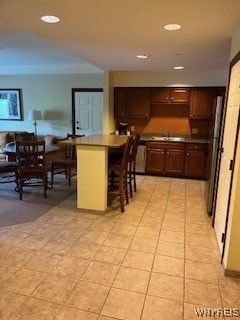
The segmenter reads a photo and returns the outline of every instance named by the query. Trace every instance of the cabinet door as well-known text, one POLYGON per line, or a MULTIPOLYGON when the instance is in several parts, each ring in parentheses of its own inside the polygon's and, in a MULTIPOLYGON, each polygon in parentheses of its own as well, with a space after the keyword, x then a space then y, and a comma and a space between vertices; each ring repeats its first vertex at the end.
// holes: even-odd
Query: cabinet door
POLYGON ((167 173, 182 174, 184 169, 184 154, 185 154, 184 150, 177 150, 167 149, 166 152, 166 161, 165 172, 167 173))
POLYGON ((192 89, 191 99, 190 106, 190 119, 209 119, 212 113, 212 109, 214 96, 214 92, 213 89, 192 89))
POLYGON ((189 93, 190 93, 189 89, 185 88, 173 88, 175 89, 171 89, 171 92, 170 103, 182 104, 186 104, 189 103, 189 93))
POLYGON ((123 88, 117 87, 115 88, 114 89, 114 115, 115 119, 119 119, 127 117, 126 116, 126 88, 123 88))
POLYGON ((205 162, 205 152, 203 151, 193 151, 189 150, 188 152, 187 150, 185 161, 185 173, 187 176, 202 177, 204 176, 205 162))
POLYGON ((170 93, 170 92, 169 88, 153 88, 151 91, 151 103, 155 103, 164 104, 169 103, 170 93))
POLYGON ((164 173, 165 155, 164 149, 153 149, 147 148, 146 167, 146 173, 164 173))
POLYGON ((127 97, 126 95, 127 101, 127 117, 145 118, 149 118, 150 116, 150 105, 149 92, 149 88, 127 88, 127 97))

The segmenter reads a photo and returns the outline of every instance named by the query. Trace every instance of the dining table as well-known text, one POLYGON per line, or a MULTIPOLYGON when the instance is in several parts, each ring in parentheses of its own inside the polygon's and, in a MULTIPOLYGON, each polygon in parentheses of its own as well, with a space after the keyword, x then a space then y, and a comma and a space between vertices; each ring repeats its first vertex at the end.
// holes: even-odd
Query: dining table
MULTIPOLYGON (((50 169, 50 164, 53 159, 54 161, 54 154, 56 154, 58 152, 59 148, 57 145, 45 145, 45 156, 46 166, 49 171, 50 169)), ((4 153, 8 156, 8 161, 16 161, 16 144, 14 143, 8 145, 3 148, 4 153)))
POLYGON ((108 171, 108 155, 109 149, 114 149, 116 150, 123 147, 126 144, 128 136, 124 135, 120 136, 114 135, 101 134, 99 135, 93 135, 67 140, 60 141, 59 144, 67 144, 76 146, 77 162, 77 208, 81 209, 85 209, 91 213, 104 213, 107 208, 108 171))

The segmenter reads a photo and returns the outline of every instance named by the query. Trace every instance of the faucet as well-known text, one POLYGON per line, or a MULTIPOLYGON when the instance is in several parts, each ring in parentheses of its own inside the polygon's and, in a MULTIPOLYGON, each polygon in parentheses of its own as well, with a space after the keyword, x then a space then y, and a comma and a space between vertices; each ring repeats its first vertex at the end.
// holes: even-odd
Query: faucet
POLYGON ((165 137, 169 138, 170 134, 171 133, 167 130, 162 129, 159 131, 164 132, 162 133, 166 136, 165 137))

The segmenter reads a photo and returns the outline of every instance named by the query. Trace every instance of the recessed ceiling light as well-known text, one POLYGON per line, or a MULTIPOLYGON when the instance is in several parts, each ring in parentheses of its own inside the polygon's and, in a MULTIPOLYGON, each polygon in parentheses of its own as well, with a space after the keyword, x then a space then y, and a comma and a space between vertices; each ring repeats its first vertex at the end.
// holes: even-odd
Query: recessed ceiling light
POLYGON ((150 57, 150 55, 146 54, 139 54, 138 53, 137 58, 142 59, 146 59, 150 57))
POLYGON ((164 29, 168 31, 173 31, 177 30, 181 28, 181 25, 177 24, 168 24, 164 26, 164 29))
POLYGON ((56 23, 60 21, 60 18, 56 16, 48 15, 44 16, 43 17, 42 15, 41 20, 47 23, 56 23))
POLYGON ((175 66, 174 68, 175 70, 179 70, 184 69, 184 66, 175 66))

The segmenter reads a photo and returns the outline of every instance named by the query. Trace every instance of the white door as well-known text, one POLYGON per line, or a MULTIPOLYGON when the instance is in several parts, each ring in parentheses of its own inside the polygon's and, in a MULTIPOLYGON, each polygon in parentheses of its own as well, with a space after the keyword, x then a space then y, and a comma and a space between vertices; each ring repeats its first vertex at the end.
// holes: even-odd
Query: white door
POLYGON ((74 91, 75 115, 75 133, 78 135, 83 135, 102 134, 103 112, 103 92, 94 92, 74 91))
POLYGON ((228 97, 226 115, 224 132, 223 141, 223 151, 221 159, 218 190, 216 206, 215 217, 215 222, 214 226, 220 251, 222 253, 223 246, 223 242, 222 235, 224 234, 226 221, 231 178, 232 171, 230 169, 230 163, 233 158, 234 154, 234 148, 236 139, 238 119, 239 114, 240 98, 240 61, 234 65, 231 70, 231 76, 230 80, 228 97))

